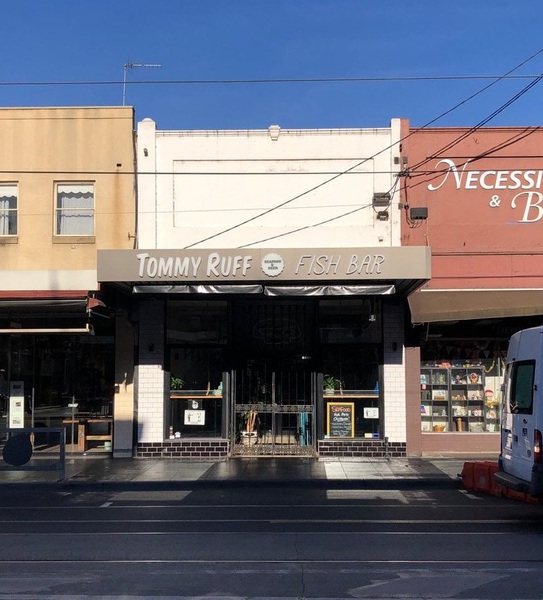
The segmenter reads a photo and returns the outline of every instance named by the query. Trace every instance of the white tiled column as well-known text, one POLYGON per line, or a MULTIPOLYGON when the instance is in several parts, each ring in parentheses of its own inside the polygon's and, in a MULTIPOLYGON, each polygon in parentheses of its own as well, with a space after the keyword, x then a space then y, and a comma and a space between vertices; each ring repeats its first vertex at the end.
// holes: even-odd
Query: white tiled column
POLYGON ((138 416, 138 442, 162 442, 165 437, 164 417, 165 403, 164 342, 164 329, 165 307, 163 301, 151 300, 144 300, 140 302, 139 343, 137 412, 138 416))
POLYGON ((403 310, 401 306, 393 306, 385 304, 383 308, 383 321, 384 325, 383 334, 384 354, 383 381, 384 413, 384 434, 390 442, 406 443, 406 396, 404 354, 404 325, 403 310))

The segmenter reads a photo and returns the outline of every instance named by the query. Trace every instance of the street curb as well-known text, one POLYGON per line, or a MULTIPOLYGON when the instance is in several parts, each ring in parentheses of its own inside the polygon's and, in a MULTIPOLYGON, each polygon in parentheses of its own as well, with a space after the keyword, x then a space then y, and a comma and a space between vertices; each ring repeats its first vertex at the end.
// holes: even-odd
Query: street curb
POLYGON ((94 481, 73 479, 56 482, 12 482, 0 483, 0 490, 42 490, 46 489, 55 490, 80 490, 100 492, 138 490, 185 490, 231 488, 299 488, 310 489, 381 490, 430 490, 441 489, 446 490, 459 489, 463 488, 461 479, 453 479, 449 477, 440 478, 392 479, 350 479, 346 480, 314 479, 229 479, 225 480, 209 479, 165 481, 94 481))

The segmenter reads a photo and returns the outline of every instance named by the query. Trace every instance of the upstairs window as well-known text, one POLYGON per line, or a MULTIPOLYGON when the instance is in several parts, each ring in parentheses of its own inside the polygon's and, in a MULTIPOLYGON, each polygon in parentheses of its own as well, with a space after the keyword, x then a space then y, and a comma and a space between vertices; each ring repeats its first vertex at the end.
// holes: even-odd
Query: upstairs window
POLYGON ((17 206, 18 192, 16 184, 6 184, 0 183, 0 236, 17 235, 17 206))
POLYGON ((56 235, 94 235, 94 184, 90 183, 71 183, 69 184, 57 184, 56 197, 56 235))

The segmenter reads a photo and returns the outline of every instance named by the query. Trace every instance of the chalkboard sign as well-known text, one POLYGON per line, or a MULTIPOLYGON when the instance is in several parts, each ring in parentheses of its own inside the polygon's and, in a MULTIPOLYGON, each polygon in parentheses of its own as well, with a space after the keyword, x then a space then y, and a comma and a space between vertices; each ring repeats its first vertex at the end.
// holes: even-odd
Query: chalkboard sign
POLYGON ((328 437, 354 437, 354 403, 344 402, 330 402, 327 404, 328 422, 328 437))

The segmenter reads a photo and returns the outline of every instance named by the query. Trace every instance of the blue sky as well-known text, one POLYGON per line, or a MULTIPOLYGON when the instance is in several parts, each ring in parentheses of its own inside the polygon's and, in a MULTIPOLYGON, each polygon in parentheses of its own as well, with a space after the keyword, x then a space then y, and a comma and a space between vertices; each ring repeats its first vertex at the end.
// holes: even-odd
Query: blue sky
MULTIPOLYGON (((130 69, 127 73, 126 103, 136 108, 136 120, 152 117, 160 129, 214 129, 265 128, 274 123, 286 128, 385 127, 393 117, 408 117, 413 125, 420 127, 490 83, 490 80, 413 81, 264 84, 142 84, 137 81, 170 81, 396 77, 502 75, 543 48, 543 4, 542 0, 181 0, 0 0, 3 15, 0 25, 3 52, 0 70, 0 106, 121 105, 124 63, 159 63, 163 67, 130 69), (75 85, 20 85, 29 82, 71 82, 75 85), (75 82, 115 82, 77 86, 75 82)), ((474 126, 530 83, 529 79, 503 80, 434 124, 445 126, 474 126)), ((543 81, 491 121, 489 125, 539 125, 542 119, 543 81)), ((514 73, 518 75, 543 74, 543 52, 514 73)))

